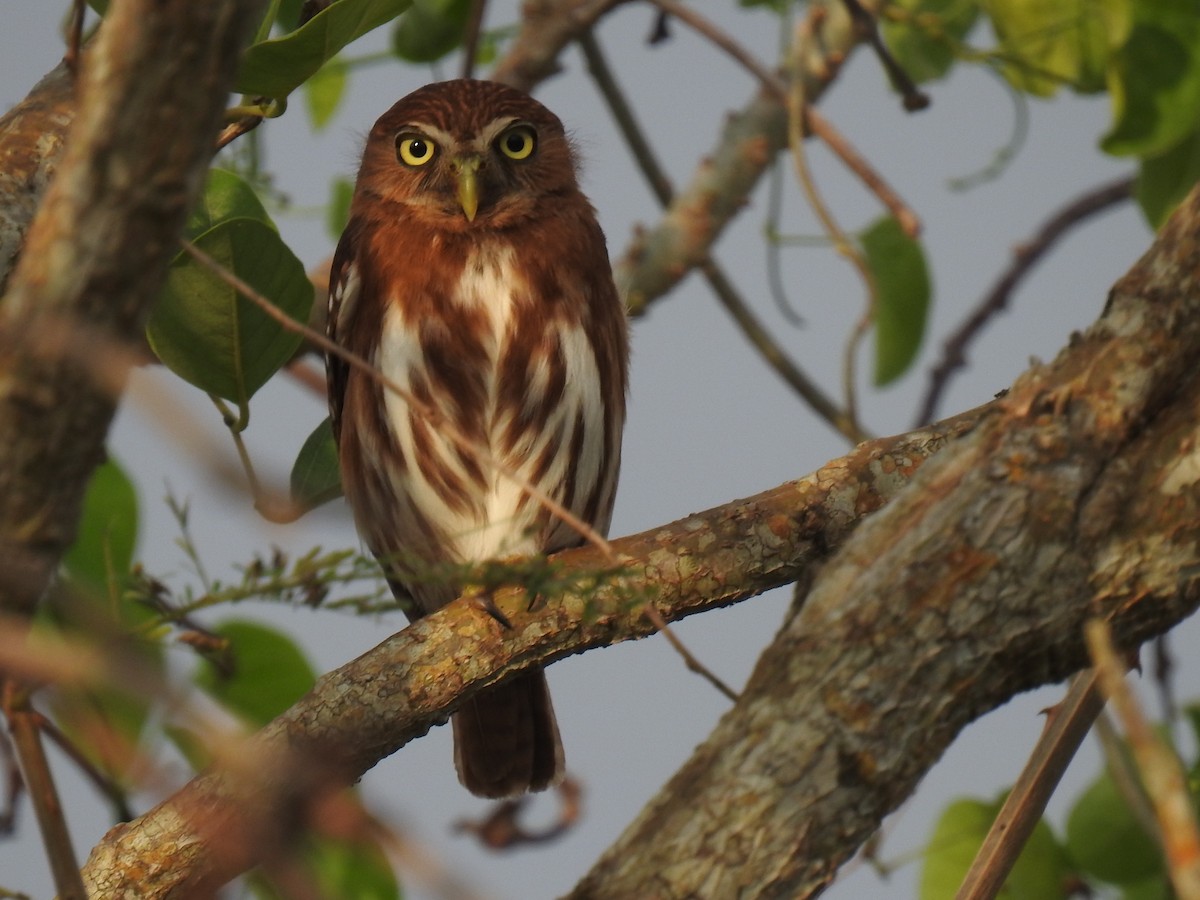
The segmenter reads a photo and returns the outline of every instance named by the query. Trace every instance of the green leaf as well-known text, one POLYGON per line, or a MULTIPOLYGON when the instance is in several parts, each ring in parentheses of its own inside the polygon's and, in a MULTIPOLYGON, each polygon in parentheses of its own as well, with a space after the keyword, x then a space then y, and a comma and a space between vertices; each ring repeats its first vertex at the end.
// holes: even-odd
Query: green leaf
POLYGON ((238 218, 247 218, 263 222, 274 229, 274 224, 254 189, 243 179, 233 172, 213 167, 209 172, 205 188, 199 203, 190 215, 185 227, 185 235, 191 240, 227 221, 238 218))
POLYGON ((986 7, 999 40, 1001 52, 1008 62, 1003 69, 1005 75, 1016 88, 1036 95, 1050 96, 1064 83, 1083 93, 1104 90, 1106 73, 1115 47, 1120 45, 1128 25, 1131 0, 989 0, 986 7))
MULTIPOLYGON (((153 351, 172 371, 199 388, 245 407, 250 397, 293 355, 302 338, 282 325, 216 275, 182 252, 172 262, 165 287, 147 324, 147 335, 153 351)), ((279 310, 295 320, 306 321, 314 300, 313 289, 301 264, 272 227, 256 219, 240 218, 224 221, 195 239, 196 246, 275 304, 279 310)))
POLYGON ((235 90, 253 96, 263 96, 282 100, 314 74, 348 44, 372 30, 394 19, 410 6, 411 0, 337 0, 304 25, 284 36, 261 42, 250 47, 244 54, 235 90))
POLYGON ((334 178, 331 187, 331 196, 327 209, 326 223, 329 232, 335 241, 339 239, 347 224, 349 219, 350 208, 354 192, 354 182, 344 178, 334 178))
POLYGON ((1135 188, 1135 196, 1149 223, 1157 229, 1174 209, 1187 195, 1200 179, 1200 130, 1191 134, 1165 154, 1142 160, 1135 188))
POLYGON ((72 579, 102 595, 107 595, 109 582, 126 577, 131 569, 137 541, 138 521, 138 504, 136 491, 131 481, 116 461, 110 457, 95 469, 84 498, 83 510, 76 539, 62 560, 67 572, 72 579))
POLYGON ((168 723, 163 725, 163 731, 195 771, 201 771, 212 764, 212 753, 206 741, 196 732, 183 726, 168 723))
POLYGON ((924 334, 931 293, 931 284, 923 251, 919 243, 906 235, 893 217, 886 216, 874 223, 860 238, 867 264, 874 278, 876 294, 875 325, 876 353, 874 381, 877 386, 887 385, 904 373, 916 357, 924 334))
POLYGON ((1122 900, 1175 900, 1176 896, 1166 875, 1160 875, 1143 882, 1124 886, 1123 896, 1122 900))
POLYGON ((342 495, 337 449, 333 436, 330 420, 327 416, 313 431, 304 443, 292 468, 290 483, 292 501, 302 510, 308 511, 342 495))
POLYGON ((400 892, 395 876, 385 854, 377 842, 369 839, 358 841, 345 841, 327 837, 314 839, 309 859, 322 896, 354 898, 358 900, 398 900, 400 892))
POLYGON ((459 46, 463 40, 472 0, 414 0, 412 6, 398 21, 392 36, 393 51, 405 61, 423 63, 436 61, 459 46))
POLYGON ((882 21, 881 28, 884 39, 904 71, 919 84, 943 77, 955 60, 955 52, 977 20, 980 10, 976 3, 963 0, 900 0, 887 7, 887 18, 882 21))
MULTIPOLYGON (((946 808, 937 823, 927 849, 918 892, 919 900, 944 900, 955 896, 962 881, 1002 803, 1002 799, 990 803, 972 799, 958 799, 946 808)), ((1047 824, 1040 820, 997 896, 1002 900, 1063 900, 1063 886, 1071 871, 1068 858, 1047 824)))
POLYGON ((1113 884, 1130 885, 1147 880, 1162 871, 1162 856, 1157 844, 1143 829, 1118 791, 1111 777, 1106 772, 1089 786, 1070 811, 1066 828, 1066 846, 1072 858, 1085 874, 1113 884))
POLYGON ((314 76, 304 83, 304 96, 314 130, 320 131, 329 123, 343 98, 347 81, 347 70, 344 61, 338 56, 327 62, 314 76))
POLYGON ((229 642, 229 657, 233 663, 233 672, 220 672, 214 664, 206 660, 195 676, 197 685, 254 725, 264 725, 291 706, 313 687, 315 673, 295 643, 282 633, 255 622, 243 620, 228 620, 214 631, 229 642))
POLYGON ((1135 6, 1132 31, 1114 59, 1109 74, 1109 89, 1112 100, 1114 125, 1100 145, 1106 152, 1115 155, 1155 156, 1169 151, 1200 126, 1200 18, 1193 0, 1140 0, 1135 6))

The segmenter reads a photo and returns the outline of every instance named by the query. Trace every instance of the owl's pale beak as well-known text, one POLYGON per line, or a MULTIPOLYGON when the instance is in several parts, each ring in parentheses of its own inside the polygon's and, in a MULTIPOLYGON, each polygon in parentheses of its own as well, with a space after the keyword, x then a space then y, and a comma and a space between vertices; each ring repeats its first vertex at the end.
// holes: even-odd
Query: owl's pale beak
POLYGON ((477 172, 482 160, 477 156, 465 156, 454 159, 451 163, 457 178, 457 197, 461 207, 468 221, 473 221, 476 215, 478 207, 478 189, 477 172))

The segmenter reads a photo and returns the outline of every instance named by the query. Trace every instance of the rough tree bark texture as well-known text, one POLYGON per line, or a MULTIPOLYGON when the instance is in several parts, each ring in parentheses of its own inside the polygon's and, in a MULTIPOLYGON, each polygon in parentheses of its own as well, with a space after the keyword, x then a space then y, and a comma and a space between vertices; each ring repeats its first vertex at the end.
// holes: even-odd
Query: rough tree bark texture
POLYGON ((911 791, 963 726, 1023 690, 1060 679, 1087 664, 1081 626, 1092 615, 1110 619, 1121 644, 1132 648, 1200 605, 1200 326, 1200 191, 1194 191, 1138 264, 1115 286, 1104 317, 1049 365, 1031 368, 969 433, 924 467, 891 504, 864 522, 817 580, 803 604, 761 659, 739 703, 574 891, 573 898, 806 897, 820 893, 843 863, 911 791))
MULTIPOLYGON (((159 290, 186 215, 202 183, 246 29, 263 0, 194 3, 189 0, 119 0, 114 3, 78 84, 77 114, 55 179, 42 201, 0 309, 0 478, 0 610, 29 612, 74 536, 83 493, 95 465, 102 459, 104 441, 125 373, 118 349, 138 336, 145 312, 159 290)), ((60 137, 70 110, 54 80, 43 95, 50 98, 48 135, 60 137)), ((28 187, 36 192, 46 172, 14 158, 28 187)), ((20 128, 23 120, 9 117, 6 124, 20 128)))

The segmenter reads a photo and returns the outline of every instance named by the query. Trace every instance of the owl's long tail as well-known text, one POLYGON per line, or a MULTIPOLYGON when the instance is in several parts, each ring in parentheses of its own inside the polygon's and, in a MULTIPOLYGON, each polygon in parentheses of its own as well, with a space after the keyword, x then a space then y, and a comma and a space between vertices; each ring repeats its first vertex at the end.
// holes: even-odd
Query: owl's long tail
POLYGON ((561 779, 563 772, 563 751, 545 676, 541 670, 535 670, 486 690, 468 701, 452 718, 455 750, 455 763, 460 782, 475 795, 488 798, 506 798, 547 788, 561 779))

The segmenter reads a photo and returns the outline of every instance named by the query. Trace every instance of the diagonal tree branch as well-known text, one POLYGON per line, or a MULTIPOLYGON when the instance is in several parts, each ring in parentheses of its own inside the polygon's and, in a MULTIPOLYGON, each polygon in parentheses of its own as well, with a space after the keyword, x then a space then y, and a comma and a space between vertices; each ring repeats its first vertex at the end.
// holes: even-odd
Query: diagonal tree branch
POLYGON ((904 491, 859 527, 818 578, 802 607, 762 657, 738 704, 578 886, 573 897, 688 896, 809 897, 820 893, 842 865, 913 788, 963 726, 1021 691, 1062 678, 1088 664, 1081 626, 1091 617, 1109 618, 1122 647, 1131 649, 1194 611, 1200 603, 1200 380, 1194 361, 1200 350, 1200 191, 1196 190, 1161 233, 1153 247, 1114 288, 1105 316, 1052 363, 1031 368, 973 429, 918 472, 904 491))
MULTIPOLYGON (((651 634, 655 628, 640 610, 648 598, 663 617, 672 620, 745 599, 798 578, 818 562, 854 528, 860 516, 883 505, 928 458, 974 425, 978 410, 928 430, 867 443, 810 476, 753 497, 612 544, 626 571, 598 578, 601 587, 584 595, 568 595, 531 613, 519 591, 499 591, 494 597, 515 627, 500 633, 493 620, 470 602, 456 603, 415 623, 370 652, 322 678, 311 694, 250 740, 250 747, 235 754, 239 764, 206 774, 134 822, 115 828, 95 849, 84 871, 91 891, 113 896, 137 883, 148 869, 162 874, 154 889, 137 897, 181 897, 212 889, 280 848, 305 810, 329 790, 352 782, 380 760, 444 720, 458 703, 504 676, 585 650, 651 634), (179 846, 190 848, 186 860, 175 852, 179 846)), ((607 563, 595 548, 587 547, 554 557, 571 571, 601 573, 607 563)))

